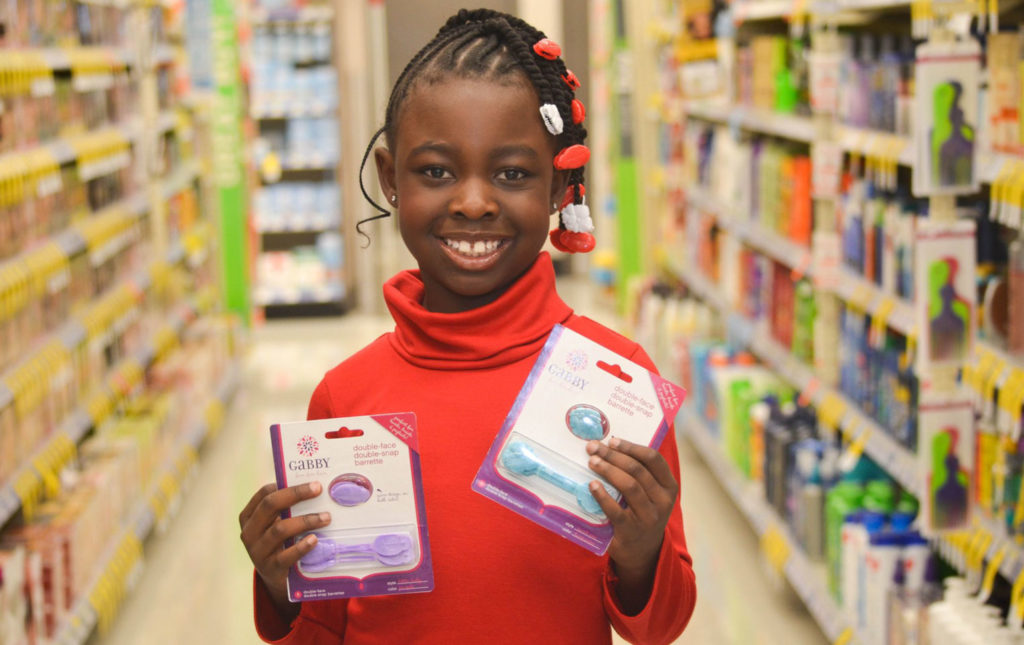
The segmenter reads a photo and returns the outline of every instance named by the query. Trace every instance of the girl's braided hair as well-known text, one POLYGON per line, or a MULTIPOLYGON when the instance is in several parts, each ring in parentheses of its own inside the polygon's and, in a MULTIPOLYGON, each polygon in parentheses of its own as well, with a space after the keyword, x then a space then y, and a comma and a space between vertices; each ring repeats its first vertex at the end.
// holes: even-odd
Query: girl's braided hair
MULTIPOLYGON (((384 125, 374 134, 365 150, 360 171, 360 185, 364 198, 381 213, 363 220, 359 224, 389 216, 389 212, 374 201, 367 192, 362 179, 362 171, 377 139, 383 134, 389 148, 393 149, 400 112, 412 88, 418 83, 436 83, 452 77, 482 79, 511 83, 518 82, 517 75, 524 74, 536 91, 542 105, 550 104, 556 107, 562 122, 561 133, 557 135, 558 146, 562 149, 584 144, 587 132, 583 125, 583 106, 573 98, 579 83, 558 55, 542 55, 534 46, 545 39, 544 33, 518 18, 501 12, 486 9, 468 10, 463 9, 449 19, 432 40, 412 58, 396 80, 386 108, 384 125)), ((562 205, 583 203, 584 166, 570 168, 566 198, 562 205)))

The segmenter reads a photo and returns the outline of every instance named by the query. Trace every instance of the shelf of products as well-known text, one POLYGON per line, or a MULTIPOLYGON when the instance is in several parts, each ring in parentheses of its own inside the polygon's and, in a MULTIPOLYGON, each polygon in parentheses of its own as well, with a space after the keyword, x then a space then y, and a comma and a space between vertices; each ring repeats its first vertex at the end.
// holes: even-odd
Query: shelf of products
POLYGON ((812 563, 825 559, 827 593, 861 642, 888 642, 883 607, 871 604, 915 577, 915 593, 927 588, 930 602, 943 602, 938 577, 898 576, 899 562, 925 572, 923 554, 938 552, 965 575, 972 595, 984 576, 1014 584, 1012 606, 1024 606, 1024 557, 1020 483, 1024 457, 1019 448, 1024 408, 1024 341, 1012 331, 1024 328, 1024 312, 1010 293, 1024 288, 1024 241, 1020 234, 1024 147, 1019 118, 1022 90, 1019 73, 1024 47, 1018 3, 985 8, 957 6, 968 14, 957 37, 941 38, 950 5, 879 1, 822 3, 739 2, 726 6, 684 1, 660 5, 656 23, 677 26, 660 33, 656 45, 637 43, 631 70, 652 65, 657 89, 633 87, 632 109, 661 119, 634 119, 631 138, 641 177, 650 177, 643 210, 658 218, 647 225, 661 280, 639 301, 639 324, 690 391, 693 406, 681 424, 704 424, 695 442, 760 534, 764 523, 750 509, 757 501, 769 505, 790 531, 782 541, 812 563), (819 536, 851 525, 857 562, 879 557, 885 572, 866 587, 839 570, 836 550, 822 554, 819 536), (950 77, 956 77, 949 115, 964 126, 951 132, 967 146, 940 146, 942 114, 932 109, 950 77))
MULTIPOLYGON (((80 407, 69 413, 64 420, 58 423, 56 432, 25 462, 25 466, 11 476, 10 483, 0 489, 0 526, 5 525, 26 502, 34 503, 42 493, 44 476, 39 466, 48 456, 66 454, 64 448, 77 445, 88 432, 102 424, 115 410, 116 400, 134 387, 156 359, 163 354, 167 346, 175 343, 187 323, 208 310, 213 302, 208 291, 204 296, 185 306, 166 324, 157 330, 149 341, 133 355, 114 365, 102 380, 102 386, 92 391, 80 407)), ((60 378, 60 367, 51 377, 45 374, 56 365, 64 365, 70 356, 82 351, 87 342, 95 342, 105 335, 115 335, 137 316, 142 296, 148 292, 155 276, 165 275, 183 255, 183 250, 177 248, 171 255, 172 262, 155 264, 150 270, 127 282, 96 303, 80 317, 69 321, 55 336, 8 373, 0 384, 0 411, 12 405, 22 392, 13 392, 10 383, 43 387, 60 378)), ((58 471, 67 462, 51 465, 48 469, 58 471)))
MULTIPOLYGON (((774 232, 755 222, 741 220, 741 213, 731 212, 703 189, 695 186, 687 189, 688 202, 705 212, 714 214, 718 224, 745 243, 788 267, 801 276, 814 278, 814 267, 811 248, 800 245, 774 232)), ((838 278, 829 290, 844 301, 874 316, 884 316, 888 325, 906 335, 915 335, 916 321, 912 306, 900 297, 884 292, 879 286, 846 268, 839 267, 838 278)))
POLYGON ((347 269, 341 227, 342 218, 339 77, 335 67, 334 12, 330 4, 276 4, 271 8, 255 2, 248 17, 253 32, 247 50, 250 101, 249 112, 258 134, 248 156, 262 184, 255 189, 249 218, 251 229, 256 232, 258 247, 254 261, 252 297, 258 308, 310 304, 343 304, 348 297, 350 273, 347 269))
POLYGON ((743 514, 763 543, 766 539, 772 552, 773 564, 779 566, 796 593, 806 605, 828 640, 835 642, 842 636, 852 635, 853 631, 828 592, 822 566, 809 560, 776 513, 765 501, 763 492, 751 482, 744 480, 731 464, 724 460, 710 432, 699 418, 692 414, 681 416, 681 427, 733 501, 743 514))
POLYGON ((55 642, 83 645, 100 624, 108 624, 113 618, 117 605, 126 592, 131 590, 136 567, 142 557, 143 544, 159 524, 166 521, 180 502, 180 498, 203 444, 219 430, 224 418, 224 410, 233 396, 239 382, 239 367, 231 366, 221 380, 212 398, 202 408, 203 414, 181 438, 169 458, 165 458, 146 494, 140 498, 139 509, 130 516, 96 565, 87 587, 88 593, 81 598, 64 619, 55 642))
POLYGON ((155 522, 164 521, 202 440, 216 428, 236 378, 234 336, 237 323, 220 315, 216 225, 206 207, 209 120, 205 103, 185 99, 194 95, 184 68, 182 3, 120 2, 52 3, 44 12, 11 2, 0 4, 0 253, 0 642, 85 642, 97 627, 103 633, 113 618, 130 570, 155 522), (191 404, 217 394, 204 409, 191 404))

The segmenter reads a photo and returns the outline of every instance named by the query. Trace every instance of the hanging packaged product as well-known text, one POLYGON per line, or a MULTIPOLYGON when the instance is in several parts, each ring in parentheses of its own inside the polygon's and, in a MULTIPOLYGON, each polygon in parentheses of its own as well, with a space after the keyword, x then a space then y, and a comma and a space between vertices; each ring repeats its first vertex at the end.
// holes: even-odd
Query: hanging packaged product
POLYGON ((386 595, 432 591, 434 585, 423 496, 415 414, 395 413, 272 425, 270 432, 278 487, 282 488, 316 481, 322 485, 322 495, 300 502, 282 514, 284 518, 325 511, 331 515, 331 523, 315 532, 319 542, 288 573, 289 600, 298 602, 347 597, 386 595))
POLYGON ((918 458, 922 489, 925 493, 921 498, 920 528, 927 534, 964 527, 969 523, 974 478, 972 471, 974 463, 974 412, 969 400, 949 400, 933 403, 925 401, 920 405, 918 427, 918 458))
POLYGON ((476 476, 474 490, 598 555, 605 553, 612 538, 613 528, 588 486, 598 480, 612 498, 621 503, 621 494, 588 466, 587 442, 594 439, 606 443, 614 437, 657 449, 685 398, 685 390, 572 330, 556 324, 476 476))
POLYGON ((913 193, 918 196, 950 195, 975 193, 980 189, 977 158, 979 150, 978 129, 982 119, 978 106, 979 80, 981 76, 981 50, 976 40, 931 41, 918 46, 915 73, 916 100, 915 159, 912 180, 913 193))
POLYGON ((918 223, 915 235, 914 252, 917 300, 915 304, 919 347, 917 353, 917 369, 923 391, 935 387, 948 389, 955 388, 955 374, 972 357, 977 320, 975 224, 973 220, 960 220, 948 223, 926 219, 918 223))

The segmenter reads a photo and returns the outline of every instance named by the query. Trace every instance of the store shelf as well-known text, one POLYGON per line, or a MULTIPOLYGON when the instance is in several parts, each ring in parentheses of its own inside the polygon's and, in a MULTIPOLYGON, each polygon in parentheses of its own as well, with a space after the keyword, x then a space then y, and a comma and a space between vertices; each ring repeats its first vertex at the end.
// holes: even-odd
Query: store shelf
POLYGON ((132 60, 128 51, 121 48, 97 46, 75 46, 77 47, 59 48, 23 49, 20 52, 43 61, 52 71, 59 71, 70 70, 83 64, 87 64, 90 68, 96 68, 98 63, 107 63, 111 70, 131 65, 132 60))
POLYGON ((899 165, 910 167, 914 164, 914 150, 911 138, 880 131, 844 126, 840 126, 839 131, 840 145, 848 152, 855 153, 865 157, 896 159, 899 165))
POLYGON ((833 290, 838 297, 847 303, 867 313, 877 316, 884 316, 889 327, 905 336, 916 336, 916 316, 911 303, 882 291, 878 286, 847 268, 840 268, 839 278, 833 290))
MULTIPOLYGON (((4 525, 22 506, 22 497, 39 490, 42 483, 35 464, 55 452, 63 445, 76 445, 90 429, 104 421, 112 412, 113 392, 128 384, 151 365, 169 339, 179 337, 182 329, 192 320, 200 306, 196 304, 185 307, 153 336, 150 342, 132 356, 125 359, 109 371, 104 380, 106 391, 99 390, 63 420, 52 435, 44 443, 0 489, 0 526, 4 525)), ((68 352, 76 350, 89 336, 90 318, 115 318, 109 323, 113 326, 133 315, 133 310, 122 306, 109 314, 100 312, 112 306, 133 301, 137 294, 147 293, 152 283, 152 268, 107 292, 84 314, 70 320, 57 332, 8 373, 13 373, 22 365, 28 364, 57 342, 68 352)), ((7 378, 0 379, 0 404, 9 405, 15 400, 13 394, 3 383, 7 378)), ((183 248, 177 247, 167 257, 172 264, 184 258, 183 248)))
MULTIPOLYGON (((106 587, 119 585, 122 589, 131 587, 135 571, 134 564, 124 567, 125 551, 138 551, 170 507, 176 504, 184 481, 191 469, 195 455, 208 437, 223 421, 223 409, 231 400, 239 384, 239 366, 232 364, 221 381, 215 394, 203 409, 203 417, 181 439, 176 449, 155 477, 147 492, 139 498, 139 507, 106 550, 106 555, 96 567, 87 591, 78 599, 63 623, 54 642, 63 645, 85 645, 100 621, 102 611, 116 609, 116 606, 102 607, 95 600, 103 595, 106 587)), ((137 563, 137 556, 129 559, 137 563)))
MULTIPOLYGON (((722 103, 684 101, 684 110, 689 116, 716 123, 726 124, 733 128, 742 129, 800 142, 811 143, 816 139, 813 119, 804 116, 777 113, 766 109, 722 103)), ((881 158, 895 158, 900 165, 910 166, 914 163, 912 139, 885 132, 846 126, 839 126, 839 143, 845 151, 863 156, 881 158)))
POLYGON ((162 191, 162 195, 165 200, 169 199, 188 188, 199 178, 201 169, 198 161, 192 160, 182 165, 170 175, 163 180, 162 191))
MULTIPOLYGON (((751 247, 792 269, 811 278, 814 274, 811 249, 798 244, 755 222, 743 221, 722 204, 703 187, 694 186, 687 189, 687 198, 690 203, 704 212, 713 214, 722 227, 751 247)), ((846 268, 840 268, 838 278, 831 291, 843 301, 873 316, 883 316, 889 327, 904 335, 916 335, 916 319, 912 304, 885 292, 881 288, 846 268)))
POLYGON ((781 114, 769 110, 752 107, 710 102, 691 102, 684 102, 685 112, 690 116, 713 122, 725 124, 735 128, 749 130, 801 142, 811 142, 814 138, 814 128, 811 119, 795 115, 781 114))
MULTIPOLYGON (((148 213, 149 205, 145 195, 138 194, 121 200, 98 211, 88 218, 70 226, 59 233, 14 257, 0 263, 0 296, 18 287, 18 282, 12 282, 9 276, 18 276, 48 284, 52 277, 61 272, 64 263, 91 249, 96 254, 108 256, 122 248, 126 239, 118 235, 121 230, 128 228, 148 213)), ((15 312, 21 309, 12 305, 15 312)))
POLYGON ((669 269, 693 290, 700 298, 719 311, 726 321, 730 340, 747 347, 770 368, 799 391, 804 392, 819 409, 828 408, 835 414, 836 425, 853 438, 861 437, 866 432, 864 451, 906 489, 919 498, 924 491, 917 474, 918 470, 916 456, 892 438, 885 429, 842 393, 821 383, 811 367, 804 365, 752 321, 732 311, 715 285, 692 269, 677 263, 669 269))
POLYGON ((781 19, 788 17, 791 13, 795 4, 794 0, 744 0, 735 3, 732 8, 734 20, 738 23, 749 21, 755 21, 781 19))
POLYGON ((334 14, 332 5, 322 5, 320 6, 307 6, 299 8, 291 7, 284 7, 277 9, 268 9, 264 7, 254 7, 249 16, 249 21, 255 25, 306 23, 328 23, 333 20, 334 14))
POLYGON ((335 114, 336 107, 325 101, 313 101, 305 102, 287 101, 255 104, 250 110, 250 114, 253 119, 269 120, 274 119, 307 118, 326 117, 335 114))
POLYGON ((325 213, 317 214, 309 214, 295 213, 283 218, 268 219, 258 216, 254 218, 257 231, 263 234, 290 233, 313 233, 336 229, 341 224, 337 215, 325 213))
POLYGON ((308 151, 302 151, 286 154, 282 160, 282 169, 291 171, 304 170, 327 170, 332 169, 336 166, 338 162, 337 158, 330 158, 326 155, 316 150, 310 150, 308 151))
POLYGON ((345 288, 339 284, 335 284, 314 288, 301 288, 286 290, 279 290, 258 286, 254 299, 257 305, 265 307, 274 306, 285 306, 315 304, 329 304, 342 302, 345 296, 345 288))
POLYGON ((130 159, 123 156, 130 145, 136 141, 141 131, 140 121, 134 120, 125 124, 104 127, 92 132, 57 139, 25 150, 6 153, 0 156, 0 168, 14 168, 26 176, 44 169, 74 163, 81 157, 88 157, 89 161, 81 179, 86 180, 94 178, 125 166, 130 159))
MULTIPOLYGON (((756 533, 761 539, 770 532, 782 539, 786 556, 782 569, 794 590, 803 601, 829 641, 835 641, 845 634, 852 633, 852 628, 828 592, 823 565, 810 561, 785 524, 768 504, 760 488, 756 483, 745 480, 726 460, 711 434, 701 420, 692 413, 683 413, 683 433, 692 443, 756 533)), ((846 643, 857 642, 854 638, 846 643)))

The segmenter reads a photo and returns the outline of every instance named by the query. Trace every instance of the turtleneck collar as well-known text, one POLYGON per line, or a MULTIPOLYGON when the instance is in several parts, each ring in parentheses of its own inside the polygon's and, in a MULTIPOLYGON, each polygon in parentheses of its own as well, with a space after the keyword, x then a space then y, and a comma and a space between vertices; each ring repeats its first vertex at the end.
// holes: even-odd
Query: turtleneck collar
POLYGON ((542 251, 532 266, 497 300, 485 306, 459 313, 438 313, 427 311, 423 306, 424 287, 418 270, 403 271, 386 282, 383 289, 385 301, 396 323, 395 332, 389 336, 391 344, 402 357, 420 367, 445 370, 490 368, 515 362, 540 350, 554 325, 565 322, 572 314, 571 308, 561 300, 556 291, 554 270, 549 254, 542 251))

